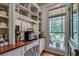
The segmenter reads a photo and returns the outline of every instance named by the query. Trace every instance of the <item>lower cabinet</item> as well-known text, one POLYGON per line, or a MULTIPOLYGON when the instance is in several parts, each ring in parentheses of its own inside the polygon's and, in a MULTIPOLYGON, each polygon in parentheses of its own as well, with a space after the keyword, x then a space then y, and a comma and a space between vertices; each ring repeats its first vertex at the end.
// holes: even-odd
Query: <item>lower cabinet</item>
POLYGON ((26 50, 24 45, 21 49, 21 56, 25 56, 25 52, 26 50))
POLYGON ((24 56, 39 56, 39 52, 37 46, 39 45, 37 45, 33 47, 27 51, 26 50, 26 55, 24 56))
POLYGON ((40 45, 39 50, 40 48, 40 54, 45 48, 45 39, 41 38, 43 39, 40 39, 40 45))
POLYGON ((34 42, 33 43, 26 46, 26 53, 25 51, 26 56, 39 56, 40 55, 39 52, 39 40, 38 40, 34 42))
POLYGON ((21 56, 22 55, 21 52, 22 48, 18 48, 16 49, 15 49, 11 51, 1 54, 1 56, 21 56))
POLYGON ((40 54, 45 48, 45 39, 40 39, 36 41, 35 41, 28 45, 20 47, 21 48, 17 48, 8 52, 1 54, 1 56, 40 56, 40 54))

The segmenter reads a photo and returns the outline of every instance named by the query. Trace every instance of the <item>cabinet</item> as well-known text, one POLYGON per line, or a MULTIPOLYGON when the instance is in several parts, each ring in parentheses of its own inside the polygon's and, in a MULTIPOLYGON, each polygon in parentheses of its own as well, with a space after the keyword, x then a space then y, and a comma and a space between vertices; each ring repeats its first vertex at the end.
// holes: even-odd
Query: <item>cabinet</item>
POLYGON ((26 50, 24 45, 22 48, 21 46, 21 56, 24 56, 25 54, 25 52, 26 50))
POLYGON ((40 39, 40 54, 45 48, 45 39, 41 38, 43 39, 40 39))
POLYGON ((39 40, 34 41, 36 42, 32 42, 32 44, 26 45, 26 49, 25 54, 27 56, 38 56, 39 54, 39 40))
POLYGON ((42 39, 37 40, 32 42, 29 44, 15 49, 5 53, 1 54, 1 56, 39 56, 41 53, 45 48, 45 39, 42 38, 42 39))
POLYGON ((11 51, 5 53, 0 56, 21 56, 22 54, 21 55, 22 48, 23 47, 19 48, 18 48, 11 51))

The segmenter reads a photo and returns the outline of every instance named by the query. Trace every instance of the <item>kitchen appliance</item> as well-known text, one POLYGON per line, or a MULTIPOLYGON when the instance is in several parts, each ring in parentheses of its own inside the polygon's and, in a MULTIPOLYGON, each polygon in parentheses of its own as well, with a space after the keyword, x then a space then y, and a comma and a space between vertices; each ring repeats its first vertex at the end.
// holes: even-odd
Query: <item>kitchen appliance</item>
POLYGON ((30 41, 38 39, 37 38, 37 37, 34 31, 25 31, 24 33, 24 37, 25 41, 30 41))

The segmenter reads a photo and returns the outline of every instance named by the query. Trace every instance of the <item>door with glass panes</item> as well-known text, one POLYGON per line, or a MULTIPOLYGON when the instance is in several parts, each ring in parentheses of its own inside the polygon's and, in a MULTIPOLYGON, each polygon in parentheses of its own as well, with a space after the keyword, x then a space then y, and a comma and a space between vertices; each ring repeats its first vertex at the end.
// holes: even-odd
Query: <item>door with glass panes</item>
POLYGON ((53 48, 61 50, 65 50, 64 42, 65 34, 65 5, 64 7, 60 7, 52 10, 49 10, 49 21, 50 19, 49 24, 49 30, 50 28, 49 33, 50 31, 49 36, 49 47, 52 48, 53 48))

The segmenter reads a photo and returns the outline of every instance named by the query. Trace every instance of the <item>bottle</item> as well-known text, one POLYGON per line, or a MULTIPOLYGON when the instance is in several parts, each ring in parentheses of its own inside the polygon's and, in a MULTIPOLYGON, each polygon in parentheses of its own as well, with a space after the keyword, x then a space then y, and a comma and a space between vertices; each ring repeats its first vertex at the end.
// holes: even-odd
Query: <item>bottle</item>
POLYGON ((4 39, 2 33, 0 36, 0 47, 3 47, 4 45, 4 39))
POLYGON ((4 44, 6 47, 9 43, 8 36, 6 33, 4 36, 4 44))

